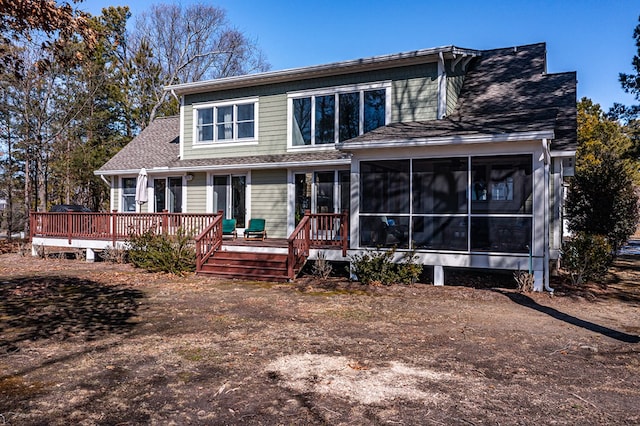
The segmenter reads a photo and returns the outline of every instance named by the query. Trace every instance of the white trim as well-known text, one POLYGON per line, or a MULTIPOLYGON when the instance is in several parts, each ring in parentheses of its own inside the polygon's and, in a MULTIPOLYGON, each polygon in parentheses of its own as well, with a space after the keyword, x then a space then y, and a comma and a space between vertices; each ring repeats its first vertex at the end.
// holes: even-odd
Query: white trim
POLYGON ((433 48, 398 53, 312 66, 231 77, 165 86, 164 91, 171 90, 182 95, 200 93, 208 91, 214 91, 232 88, 247 87, 293 81, 299 81, 302 77, 309 78, 315 78, 325 76, 341 75, 369 70, 383 69, 398 66, 420 63, 436 62, 438 53, 443 52, 446 58, 452 58, 457 54, 467 55, 471 57, 480 56, 482 51, 451 46, 442 46, 433 48))
POLYGON ((207 213, 216 213, 213 210, 213 181, 214 173, 211 171, 206 171, 206 193, 205 208, 207 213))
POLYGON ((385 80, 371 83, 364 83, 336 86, 329 86, 321 88, 287 92, 287 98, 298 98, 314 96, 323 96, 327 95, 349 93, 359 91, 367 91, 379 89, 388 89, 392 87, 392 80, 385 80))
POLYGON ((566 151, 550 151, 550 156, 553 158, 566 158, 575 157, 576 155, 576 151, 574 150, 568 150, 566 151))
POLYGON ((229 141, 221 142, 197 142, 192 145, 191 149, 195 150, 204 149, 218 148, 235 147, 244 146, 259 145, 258 140, 245 141, 244 139, 239 139, 234 142, 229 141))
MULTIPOLYGON (((286 162, 263 163, 214 165, 192 166, 153 169, 148 169, 148 173, 158 171, 164 174, 210 171, 248 170, 249 169, 260 170, 290 168, 328 166, 347 166, 352 162, 350 158, 343 159, 325 160, 286 162)), ((137 168, 136 170, 118 170, 98 173, 101 175, 114 176, 127 175, 139 171, 137 168)))
POLYGON ((188 187, 186 179, 186 174, 182 176, 182 190, 181 188, 182 195, 182 199, 181 212, 184 213, 188 213, 188 187))
POLYGON ((245 215, 246 225, 248 225, 248 220, 252 217, 251 213, 252 201, 252 170, 247 170, 246 175, 246 191, 245 195, 246 209, 245 215))
POLYGON ((181 97, 180 102, 180 110, 179 127, 180 131, 179 136, 179 159, 184 159, 185 141, 185 107, 185 101, 184 97, 181 97))
POLYGON ((297 151, 302 150, 306 151, 325 150, 334 149, 339 142, 339 94, 358 92, 359 96, 359 135, 363 134, 364 130, 364 102, 365 100, 363 95, 365 91, 380 90, 385 90, 385 124, 391 123, 391 100, 393 96, 393 82, 390 80, 378 81, 378 82, 325 87, 316 89, 287 92, 287 151, 297 151), (315 109, 316 105, 315 98, 321 96, 331 96, 332 94, 335 98, 334 135, 334 143, 324 144, 315 144, 315 109), (312 142, 310 145, 293 145, 293 100, 303 98, 311 98, 311 114, 310 130, 312 142))
POLYGON ((116 176, 111 176, 110 181, 110 211, 114 210, 116 195, 116 183, 115 185, 116 176))
POLYGON ((552 138, 555 133, 551 130, 546 131, 509 133, 488 135, 459 135, 428 138, 419 138, 407 140, 399 140, 393 141, 389 140, 340 143, 335 144, 337 149, 347 151, 365 149, 394 148, 399 148, 429 146, 461 144, 484 143, 509 142, 538 140, 552 138))
POLYGON ((244 98, 228 99, 221 101, 214 101, 200 102, 191 104, 192 110, 192 148, 203 147, 213 147, 236 146, 247 143, 254 144, 258 144, 259 118, 259 97, 248 97, 244 98), (247 138, 238 138, 238 132, 237 107, 240 105, 248 105, 253 103, 254 111, 254 133, 253 137, 247 138), (233 106, 233 138, 229 139, 218 139, 217 134, 217 120, 216 108, 233 106), (211 124, 213 133, 213 140, 201 141, 198 140, 198 110, 212 109, 213 121, 211 124))

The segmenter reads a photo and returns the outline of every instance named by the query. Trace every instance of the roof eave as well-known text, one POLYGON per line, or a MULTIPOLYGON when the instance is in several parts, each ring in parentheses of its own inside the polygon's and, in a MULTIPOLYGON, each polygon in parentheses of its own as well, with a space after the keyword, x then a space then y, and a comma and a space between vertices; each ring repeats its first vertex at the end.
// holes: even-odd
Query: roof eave
MULTIPOLYGON (((148 174, 163 173, 177 173, 198 172, 214 170, 218 171, 239 170, 251 169, 256 170, 291 168, 325 166, 338 166, 350 164, 350 158, 343 158, 341 159, 303 161, 248 163, 244 164, 240 163, 233 163, 225 165, 216 164, 192 166, 159 167, 147 169, 148 174)), ((123 175, 134 175, 138 173, 140 169, 122 169, 120 170, 98 170, 93 173, 96 175, 108 176, 123 175)))
POLYGON ((286 82, 304 79, 314 78, 388 68, 404 64, 409 64, 435 62, 441 52, 446 58, 452 58, 458 55, 475 56, 480 56, 481 52, 477 50, 454 47, 453 45, 393 54, 384 55, 361 59, 297 68, 231 77, 195 82, 178 84, 166 86, 163 90, 172 92, 178 95, 186 95, 208 91, 225 90, 250 86, 254 86, 286 82))
POLYGON ((425 138, 415 138, 404 140, 386 140, 374 141, 344 142, 336 145, 337 149, 345 151, 371 149, 401 148, 463 144, 491 143, 508 142, 528 141, 554 138, 554 130, 541 130, 543 131, 505 133, 488 135, 459 135, 425 138))

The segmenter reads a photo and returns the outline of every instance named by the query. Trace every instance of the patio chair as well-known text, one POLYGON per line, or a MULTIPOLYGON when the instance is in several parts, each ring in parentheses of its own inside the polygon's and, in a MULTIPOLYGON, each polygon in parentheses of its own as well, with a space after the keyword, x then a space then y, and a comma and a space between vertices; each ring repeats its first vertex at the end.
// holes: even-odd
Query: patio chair
POLYGON ((249 225, 244 232, 244 236, 245 240, 264 240, 267 236, 265 228, 266 219, 253 218, 249 220, 249 225))
POLYGON ((222 230, 223 238, 226 237, 231 237, 234 241, 237 237, 237 232, 236 228, 237 220, 235 219, 223 219, 222 222, 222 230))

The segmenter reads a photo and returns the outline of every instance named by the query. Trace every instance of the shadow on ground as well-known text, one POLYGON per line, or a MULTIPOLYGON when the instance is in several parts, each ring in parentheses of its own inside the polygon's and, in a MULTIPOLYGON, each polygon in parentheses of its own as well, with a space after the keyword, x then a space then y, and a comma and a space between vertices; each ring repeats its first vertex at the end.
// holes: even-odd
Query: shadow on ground
POLYGON ((54 338, 61 340, 76 338, 91 340, 108 334, 128 332, 133 326, 132 317, 136 315, 139 299, 143 298, 143 293, 137 290, 118 286, 107 285, 85 279, 70 277, 25 277, 0 281, 0 354, 18 350, 17 346, 21 341, 54 338))
POLYGON ((496 288, 496 291, 506 296, 514 302, 520 305, 548 315, 556 319, 567 323, 593 332, 598 333, 616 340, 627 343, 640 343, 640 336, 630 334, 618 331, 589 321, 583 320, 574 316, 564 313, 554 308, 542 305, 538 303, 530 297, 524 294, 504 291, 496 288))

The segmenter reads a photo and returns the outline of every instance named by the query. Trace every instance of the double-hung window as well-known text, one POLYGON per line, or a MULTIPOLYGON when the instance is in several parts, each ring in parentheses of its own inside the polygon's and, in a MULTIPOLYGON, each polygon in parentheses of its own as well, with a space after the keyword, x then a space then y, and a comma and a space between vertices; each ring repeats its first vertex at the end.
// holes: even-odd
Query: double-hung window
POLYGON ((290 146, 294 147, 309 146, 318 146, 340 142, 353 138, 387 124, 390 112, 390 83, 380 83, 363 86, 340 87, 318 91, 289 94, 290 126, 290 146))
POLYGON ((251 141, 256 139, 257 127, 257 100, 242 100, 244 101, 229 102, 203 105, 194 107, 195 131, 196 143, 251 141))

